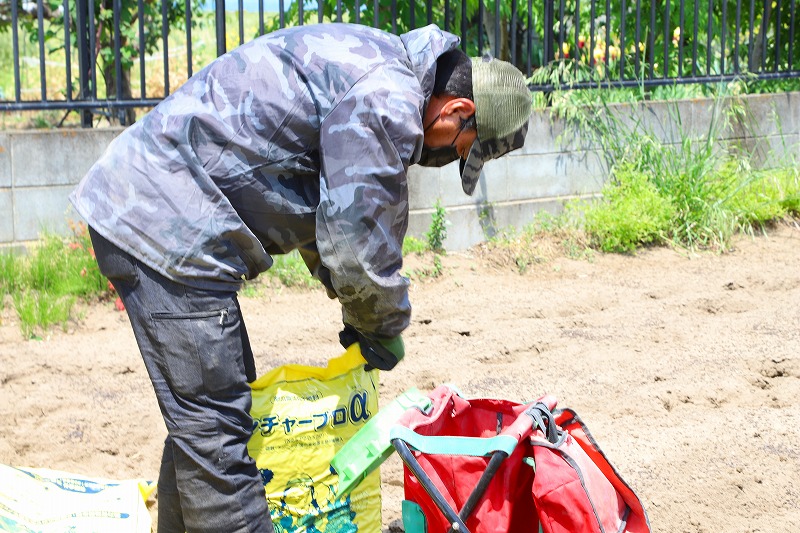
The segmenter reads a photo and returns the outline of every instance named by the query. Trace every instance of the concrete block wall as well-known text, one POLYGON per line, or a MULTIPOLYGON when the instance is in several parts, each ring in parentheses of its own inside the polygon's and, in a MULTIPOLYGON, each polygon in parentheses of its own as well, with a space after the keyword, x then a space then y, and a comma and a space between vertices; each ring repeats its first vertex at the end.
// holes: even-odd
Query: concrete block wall
POLYGON ((77 218, 68 201, 69 194, 87 171, 121 129, 68 129, 0 132, 0 244, 36 240, 43 231, 63 233, 68 232, 68 220, 77 218))
MULTIPOLYGON (((607 171, 601 152, 584 138, 565 138, 566 126, 563 120, 553 118, 549 110, 533 112, 524 148, 486 165, 474 195, 468 198, 461 190, 457 162, 437 170, 415 166, 410 170, 411 210, 409 234, 422 238, 430 228, 435 201, 439 199, 449 222, 445 247, 449 250, 464 249, 486 240, 496 230, 512 227, 519 229, 530 223, 540 211, 559 212, 568 199, 597 197, 601 191, 607 171), (486 225, 486 213, 491 213, 491 228, 486 225)), ((800 92, 775 95, 752 95, 743 97, 740 102, 745 112, 742 122, 717 132, 719 142, 733 143, 754 154, 756 163, 769 165, 788 155, 800 160, 800 92)), ((684 138, 704 138, 715 113, 727 113, 732 102, 716 102, 712 99, 694 99, 677 102, 651 102, 634 105, 611 105, 608 112, 615 113, 620 122, 656 138, 664 145, 679 146, 684 138)))
MULTIPOLYGON (((448 223, 445 245, 448 250, 462 250, 483 241, 497 229, 525 227, 541 211, 557 213, 568 199, 598 196, 607 173, 601 153, 584 138, 560 138, 565 132, 565 122, 552 119, 550 111, 534 111, 524 148, 495 161, 487 162, 473 197, 466 196, 461 188, 457 162, 440 169, 412 166, 409 172, 410 209, 409 234, 422 239, 430 227, 437 200, 445 210, 448 223)), ((0 245, 36 240, 42 230, 67 233, 67 219, 76 216, 69 206, 68 195, 91 165, 121 129, 111 128, 0 132, 0 245)), ((800 155, 800 92, 775 95, 756 95, 742 98, 746 112, 744 123, 723 132, 722 138, 758 153, 761 161, 767 164, 783 155, 800 155)), ((713 99, 695 99, 676 103, 652 102, 643 104, 609 106, 609 112, 617 113, 621 121, 638 125, 665 144, 679 144, 684 136, 698 137, 706 134, 715 108, 713 99)))

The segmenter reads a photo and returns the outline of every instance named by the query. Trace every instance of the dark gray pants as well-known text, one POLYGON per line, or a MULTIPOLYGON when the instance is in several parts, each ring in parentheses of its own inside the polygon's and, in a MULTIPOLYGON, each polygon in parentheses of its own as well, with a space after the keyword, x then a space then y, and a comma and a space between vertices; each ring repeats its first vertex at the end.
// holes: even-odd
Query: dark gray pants
POLYGON ((253 356, 235 292, 204 291, 171 281, 115 246, 92 230, 91 236, 100 270, 113 283, 125 306, 168 431, 158 481, 158 533, 235 533, 273 533, 261 477, 246 447, 252 430, 250 381, 256 378, 253 356))

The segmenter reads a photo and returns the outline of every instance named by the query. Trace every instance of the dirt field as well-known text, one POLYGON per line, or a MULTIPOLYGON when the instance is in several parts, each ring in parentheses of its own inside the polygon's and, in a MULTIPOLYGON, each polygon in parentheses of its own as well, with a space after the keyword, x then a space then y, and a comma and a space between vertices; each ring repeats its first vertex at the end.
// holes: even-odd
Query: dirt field
MULTIPOLYGON (((395 371, 381 375, 382 404, 413 385, 427 391, 444 382, 455 383, 465 395, 530 400, 549 392, 580 413, 613 463, 644 500, 654 532, 800 532, 800 229, 796 224, 775 228, 768 237, 740 238, 726 254, 689 254, 666 249, 647 250, 635 256, 597 255, 590 262, 558 258, 537 265, 524 275, 487 259, 477 250, 444 257, 444 276, 412 284, 413 323, 405 335, 408 356, 395 371)), ((165 431, 125 316, 109 303, 88 308, 82 321, 41 341, 25 341, 7 305, 0 326, 0 464, 55 468, 85 475, 118 478, 156 478, 165 431)), ((338 353, 339 308, 321 290, 306 292, 283 290, 242 302, 260 373, 283 363, 321 364, 338 353)), ((399 525, 402 485, 400 460, 394 455, 382 468, 384 532, 399 525)))

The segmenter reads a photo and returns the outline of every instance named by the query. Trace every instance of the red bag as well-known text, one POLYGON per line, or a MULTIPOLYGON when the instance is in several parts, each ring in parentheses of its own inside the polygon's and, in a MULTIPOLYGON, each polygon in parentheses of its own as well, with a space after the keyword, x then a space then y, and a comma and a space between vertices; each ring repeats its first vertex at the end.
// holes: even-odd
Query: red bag
POLYGON ((408 533, 443 533, 456 530, 471 533, 552 533, 615 532, 646 533, 650 531, 646 513, 639 499, 610 464, 576 414, 570 410, 553 411, 556 399, 548 396, 531 405, 496 399, 464 399, 450 387, 442 386, 429 393, 434 406, 427 414, 413 408, 405 412, 391 432, 392 443, 404 462, 405 501, 403 505, 403 522, 408 533))

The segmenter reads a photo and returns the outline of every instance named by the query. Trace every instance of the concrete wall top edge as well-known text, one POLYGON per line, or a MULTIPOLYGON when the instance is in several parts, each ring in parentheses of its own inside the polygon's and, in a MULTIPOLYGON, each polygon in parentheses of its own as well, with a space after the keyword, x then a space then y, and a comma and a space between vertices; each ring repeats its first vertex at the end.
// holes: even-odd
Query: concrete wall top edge
POLYGON ((112 126, 101 128, 83 128, 75 127, 53 128, 45 128, 18 130, 0 130, 0 133, 16 136, 54 135, 70 136, 85 135, 117 135, 126 129, 126 127, 120 126, 112 126))

